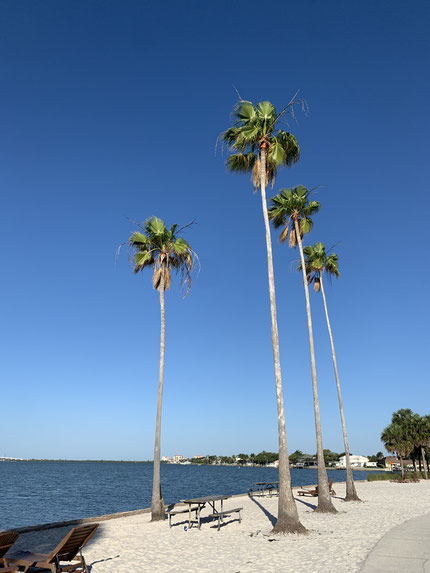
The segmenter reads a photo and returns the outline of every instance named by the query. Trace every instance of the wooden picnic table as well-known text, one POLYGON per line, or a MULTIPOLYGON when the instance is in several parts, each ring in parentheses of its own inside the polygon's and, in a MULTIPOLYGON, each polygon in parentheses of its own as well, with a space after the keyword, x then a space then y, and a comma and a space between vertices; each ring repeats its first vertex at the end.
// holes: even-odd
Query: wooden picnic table
POLYGON ((213 509, 213 514, 222 514, 223 510, 223 501, 229 498, 229 495, 212 495, 203 497, 190 499, 184 499, 180 500, 181 502, 189 505, 189 527, 192 527, 193 520, 191 518, 191 513, 193 505, 198 507, 196 514, 198 529, 200 529, 200 513, 207 503, 213 509), (220 501, 220 508, 218 511, 216 508, 216 502, 220 501))
POLYGON ((279 490, 279 481, 273 481, 269 482, 257 482, 252 485, 257 487, 253 488, 250 488, 249 491, 251 494, 255 492, 256 493, 264 494, 264 493, 268 492, 270 497, 272 495, 272 491, 275 490, 279 490))

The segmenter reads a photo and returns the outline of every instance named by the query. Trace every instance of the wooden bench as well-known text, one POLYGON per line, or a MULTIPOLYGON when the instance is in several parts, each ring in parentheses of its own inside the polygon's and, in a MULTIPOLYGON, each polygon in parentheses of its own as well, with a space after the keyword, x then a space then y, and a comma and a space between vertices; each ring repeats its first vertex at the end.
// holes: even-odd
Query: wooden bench
POLYGON ((171 522, 171 517, 178 514, 187 513, 194 511, 196 512, 196 519, 197 517, 197 513, 199 508, 200 507, 197 506, 189 508, 188 507, 175 509, 171 510, 167 510, 165 513, 166 516, 168 516, 169 523, 169 527, 170 529, 172 525, 171 522))
POLYGON ((218 520, 218 526, 217 530, 219 531, 220 529, 221 523, 225 523, 223 521, 223 517, 231 514, 237 512, 239 515, 239 523, 241 523, 241 512, 243 508, 241 506, 240 508, 236 508, 222 511, 210 514, 209 517, 214 519, 217 518, 218 520))

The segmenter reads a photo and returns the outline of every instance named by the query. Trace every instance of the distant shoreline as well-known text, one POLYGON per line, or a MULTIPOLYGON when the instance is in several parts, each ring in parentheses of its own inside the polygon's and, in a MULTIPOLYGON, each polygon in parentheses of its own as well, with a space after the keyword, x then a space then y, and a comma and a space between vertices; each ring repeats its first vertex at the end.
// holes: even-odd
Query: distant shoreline
POLYGON ((47 462, 77 463, 121 463, 144 464, 153 463, 152 460, 139 461, 127 460, 94 460, 90 459, 84 460, 62 459, 15 459, 11 458, 7 459, 3 458, 0 458, 0 463, 3 462, 47 462))
MULTIPOLYGON (((85 460, 51 459, 8 459, 0 458, 0 462, 24 462, 65 463, 92 463, 133 464, 153 464, 152 460, 139 461, 127 460, 85 460)), ((161 462, 162 465, 182 465, 213 467, 249 467, 262 468, 267 467, 273 469, 273 466, 268 466, 255 464, 251 466, 250 465, 232 464, 209 464, 191 463, 185 464, 177 463, 161 462)), ((385 468, 381 467, 354 467, 352 471, 385 471, 385 468)), ((326 466, 326 470, 332 470, 345 471, 345 468, 341 468, 326 466)), ((294 466, 290 466, 290 469, 317 469, 317 466, 309 466, 302 468, 294 468, 294 466)))

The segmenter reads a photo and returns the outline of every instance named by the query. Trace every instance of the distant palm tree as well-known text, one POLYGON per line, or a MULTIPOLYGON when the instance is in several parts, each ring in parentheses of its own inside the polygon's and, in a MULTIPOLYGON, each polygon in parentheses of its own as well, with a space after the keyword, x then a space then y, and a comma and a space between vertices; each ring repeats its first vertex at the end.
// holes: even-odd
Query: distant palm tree
POLYGON ((191 284, 190 274, 194 264, 194 254, 188 243, 178 235, 181 229, 177 231, 177 225, 173 225, 169 231, 166 227, 164 221, 154 216, 146 220, 144 224, 140 226, 141 231, 134 232, 128 240, 129 247, 133 253, 134 265, 134 273, 136 274, 148 267, 152 268, 153 273, 152 277, 154 289, 159 291, 161 315, 160 360, 154 453, 153 474, 153 484, 151 510, 151 521, 164 520, 164 504, 161 491, 160 470, 160 452, 161 418, 165 350, 165 291, 169 289, 171 282, 171 269, 181 274, 181 284, 187 287, 187 295, 191 284))
POLYGON ((387 450, 391 453, 396 453, 400 460, 401 466, 402 479, 405 479, 404 459, 409 455, 413 448, 413 443, 403 423, 399 420, 397 421, 393 421, 390 425, 385 428, 381 434, 381 438, 387 450))
POLYGON ((421 457, 420 466, 422 465, 422 469, 424 474, 424 479, 428 479, 428 471, 425 452, 425 448, 426 448, 430 439, 430 429, 428 417, 422 417, 418 414, 413 414, 411 421, 412 429, 411 433, 414 445, 419 457, 421 457))
POLYGON ((279 453, 279 485, 278 518, 273 531, 277 533, 306 533, 305 527, 300 523, 297 510, 291 488, 291 479, 289 467, 282 388, 282 383, 279 350, 279 342, 276 312, 276 303, 270 226, 267 211, 266 187, 269 182, 273 183, 279 166, 290 166, 299 159, 299 145, 292 134, 277 128, 277 124, 284 114, 293 109, 297 101, 293 100, 278 114, 275 108, 268 100, 254 105, 250 102, 241 100, 233 110, 234 125, 225 131, 221 136, 232 152, 227 161, 227 167, 234 172, 251 172, 255 191, 260 187, 264 222, 265 224, 271 318, 271 329, 277 401, 279 453))
MULTIPOLYGON (((345 450, 346 470, 346 494, 345 501, 360 501, 356 491, 353 479, 353 474, 350 462, 350 457, 345 420, 335 350, 331 327, 328 313, 323 281, 323 274, 326 273, 330 276, 340 277, 338 266, 338 256, 334 253, 326 254, 324 243, 318 242, 311 246, 306 246, 303 250, 305 258, 305 263, 306 275, 308 284, 314 284, 314 290, 317 292, 321 291, 331 346, 332 356, 336 382, 345 450)), ((298 270, 302 270, 301 263, 298 270)))
POLYGON ((284 242, 289 234, 289 247, 295 247, 298 243, 302 267, 306 304, 310 351, 316 435, 318 467, 318 506, 316 511, 323 512, 337 512, 331 500, 327 475, 324 459, 320 418, 313 334, 308 285, 306 275, 302 241, 303 235, 311 230, 313 223, 311 216, 319 211, 320 204, 315 201, 309 201, 310 191, 300 185, 291 189, 284 189, 271 199, 271 206, 269 210, 269 217, 272 221, 275 228, 284 227, 280 236, 280 241, 284 242))

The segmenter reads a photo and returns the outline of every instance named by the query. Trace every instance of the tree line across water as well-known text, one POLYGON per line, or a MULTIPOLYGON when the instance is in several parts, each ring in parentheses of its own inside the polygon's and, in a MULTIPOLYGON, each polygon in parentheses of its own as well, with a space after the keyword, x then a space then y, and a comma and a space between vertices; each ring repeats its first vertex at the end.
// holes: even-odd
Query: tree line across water
MULTIPOLYGON (((221 464, 230 464, 239 465, 250 464, 264 466, 278 461, 279 457, 279 452, 268 452, 264 450, 258 454, 252 453, 250 454, 240 453, 236 455, 228 456, 207 455, 207 456, 195 458, 190 458, 190 462, 196 464, 204 464, 208 465, 221 464)), ((294 465, 304 460, 310 465, 316 465, 317 458, 316 454, 309 455, 299 450, 297 450, 289 455, 289 462, 294 465)), ((326 467, 330 467, 340 460, 345 454, 345 452, 338 453, 334 452, 329 449, 324 449, 323 454, 326 467)), ((370 462, 379 462, 382 466, 385 462, 384 455, 381 451, 373 455, 367 456, 370 462)))

